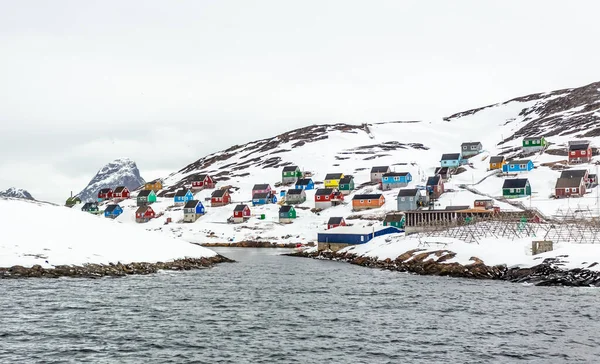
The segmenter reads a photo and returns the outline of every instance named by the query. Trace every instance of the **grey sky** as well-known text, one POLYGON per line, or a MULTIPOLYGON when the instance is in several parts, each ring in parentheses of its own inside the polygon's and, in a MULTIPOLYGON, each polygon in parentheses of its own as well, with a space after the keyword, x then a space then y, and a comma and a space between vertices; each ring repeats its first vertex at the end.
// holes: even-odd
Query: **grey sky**
POLYGON ((30 190, 37 197, 61 202, 71 190, 81 189, 101 166, 116 157, 129 157, 137 161, 143 176, 149 179, 175 170, 204 155, 237 143, 273 135, 286 130, 311 123, 376 121, 435 118, 529 93, 583 85, 600 79, 597 15, 600 9, 598 1, 301 1, 75 1, 5 1, 0 3, 0 156, 0 190, 13 185, 30 190))

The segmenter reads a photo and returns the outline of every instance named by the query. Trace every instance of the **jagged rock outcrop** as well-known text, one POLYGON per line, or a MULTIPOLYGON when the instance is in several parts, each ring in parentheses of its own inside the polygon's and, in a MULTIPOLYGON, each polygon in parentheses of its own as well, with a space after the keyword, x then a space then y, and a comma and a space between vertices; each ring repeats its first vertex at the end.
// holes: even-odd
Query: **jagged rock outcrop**
POLYGON ((11 187, 4 191, 0 191, 0 197, 15 198, 31 200, 35 200, 35 198, 26 190, 13 187, 11 187))
POLYGON ((86 201, 95 199, 99 190, 103 188, 114 188, 118 186, 125 186, 130 190, 134 190, 145 183, 145 181, 141 176, 137 166, 135 162, 126 158, 117 159, 109 163, 100 169, 94 177, 89 183, 88 186, 76 195, 83 201, 86 201))

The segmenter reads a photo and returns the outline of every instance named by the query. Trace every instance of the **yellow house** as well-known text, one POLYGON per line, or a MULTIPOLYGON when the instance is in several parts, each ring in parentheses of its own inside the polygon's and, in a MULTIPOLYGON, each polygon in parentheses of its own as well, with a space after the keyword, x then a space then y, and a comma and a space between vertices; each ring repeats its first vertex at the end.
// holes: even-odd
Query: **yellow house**
POLYGON ((152 190, 156 192, 162 190, 163 186, 162 185, 162 181, 158 180, 154 180, 156 181, 153 181, 145 183, 144 188, 146 190, 152 190))
POLYGON ((330 173, 325 176, 324 185, 325 188, 339 188, 339 184, 341 179, 345 177, 343 173, 330 173))
POLYGON ((506 164, 506 160, 504 156, 493 156, 491 157, 490 158, 490 164, 489 169, 492 170, 498 169, 502 169, 502 166, 506 164))

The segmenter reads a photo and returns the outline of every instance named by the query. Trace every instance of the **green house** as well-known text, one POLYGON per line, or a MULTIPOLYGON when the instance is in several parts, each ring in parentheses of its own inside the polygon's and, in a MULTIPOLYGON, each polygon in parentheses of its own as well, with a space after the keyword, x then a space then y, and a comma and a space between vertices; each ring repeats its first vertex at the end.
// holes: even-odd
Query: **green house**
POLYGON ((524 151, 533 151, 542 150, 546 148, 547 146, 547 142, 544 136, 537 136, 535 137, 527 137, 523 139, 522 146, 524 151))
POLYGON ((505 179, 502 189, 503 196, 506 198, 516 198, 530 196, 532 192, 530 184, 527 178, 518 178, 514 179, 505 179))
POLYGON ((388 214, 387 214, 383 222, 384 227, 385 226, 390 226, 398 228, 404 228, 405 222, 405 214, 392 213, 388 214))
POLYGON ((342 194, 347 195, 351 193, 355 188, 355 186, 353 176, 349 175, 347 175, 340 179, 339 185, 339 189, 342 194))
POLYGON ((302 173, 298 166, 287 166, 283 168, 282 173, 282 182, 283 184, 292 183, 296 182, 297 179, 302 177, 302 173))
POLYGON ((70 208, 77 204, 81 203, 82 202, 80 198, 76 196, 75 197, 71 196, 73 197, 69 197, 66 201, 65 206, 70 208))
POLYGON ((289 205, 285 205, 280 207, 279 212, 279 222, 282 223, 290 223, 297 217, 295 208, 293 206, 289 205))
POLYGON ((137 206, 143 206, 151 204, 155 202, 156 202, 156 195, 154 191, 155 190, 143 190, 141 191, 140 191, 137 197, 137 206))

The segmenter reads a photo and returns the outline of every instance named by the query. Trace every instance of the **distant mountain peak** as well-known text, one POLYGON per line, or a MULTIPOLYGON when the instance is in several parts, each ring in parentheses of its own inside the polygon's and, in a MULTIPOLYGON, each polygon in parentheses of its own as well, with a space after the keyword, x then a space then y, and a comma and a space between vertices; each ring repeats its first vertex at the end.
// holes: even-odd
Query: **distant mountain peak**
POLYGON ((124 186, 133 191, 146 182, 141 176, 138 168, 135 162, 128 158, 118 158, 108 163, 99 170, 86 187, 76 195, 83 201, 95 200, 97 196, 98 191, 103 188, 114 188, 118 186, 124 186))
POLYGON ((24 199, 31 200, 35 200, 31 194, 26 190, 14 187, 11 187, 4 191, 0 191, 0 197, 6 197, 24 199))

